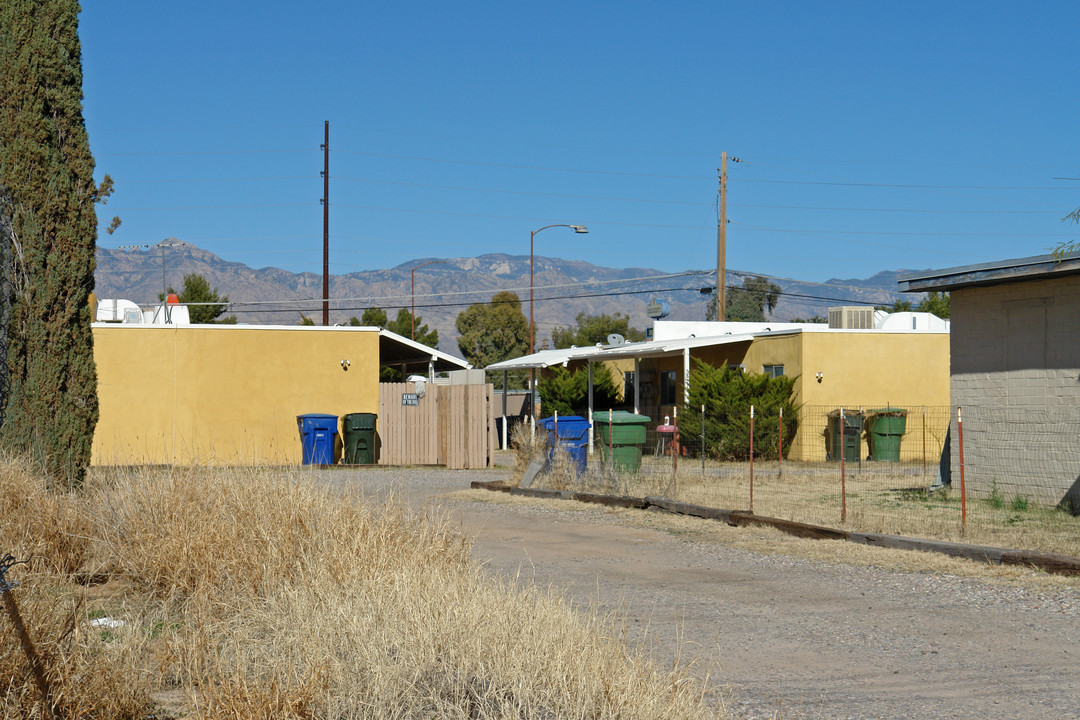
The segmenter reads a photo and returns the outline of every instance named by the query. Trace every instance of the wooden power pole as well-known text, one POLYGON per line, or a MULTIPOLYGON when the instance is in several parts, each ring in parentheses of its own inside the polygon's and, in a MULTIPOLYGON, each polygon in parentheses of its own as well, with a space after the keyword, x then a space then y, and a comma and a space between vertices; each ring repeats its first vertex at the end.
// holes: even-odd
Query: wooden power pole
POLYGON ((329 326, 329 263, 328 259, 329 253, 329 200, 328 196, 329 188, 329 121, 324 122, 324 143, 322 147, 324 154, 324 167, 322 174, 324 181, 324 194, 322 199, 323 209, 323 287, 322 326, 329 326))
POLYGON ((719 179, 719 212, 717 234, 717 321, 725 321, 726 301, 725 285, 726 281, 726 192, 727 175, 726 171, 727 153, 722 151, 719 179))

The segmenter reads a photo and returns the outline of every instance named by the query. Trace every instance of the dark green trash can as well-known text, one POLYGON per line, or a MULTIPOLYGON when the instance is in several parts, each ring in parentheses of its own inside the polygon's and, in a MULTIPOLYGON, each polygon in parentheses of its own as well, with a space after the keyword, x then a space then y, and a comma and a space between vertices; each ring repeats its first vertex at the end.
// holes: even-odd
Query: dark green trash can
POLYGON ((641 448, 646 439, 646 427, 650 420, 648 416, 622 411, 607 412, 603 411, 594 414, 593 423, 596 433, 596 444, 599 446, 602 460, 606 464, 610 458, 611 466, 616 470, 636 472, 640 470, 642 453, 641 448))
POLYGON ((906 409, 888 407, 868 411, 867 427, 870 444, 870 455, 873 460, 899 461, 901 440, 906 430, 906 409))
POLYGON ((826 432, 826 448, 829 459, 839 462, 842 446, 845 462, 858 462, 860 458, 861 437, 863 426, 863 415, 860 410, 844 411, 844 427, 841 435, 840 408, 830 412, 828 416, 828 426, 826 432))
POLYGON ((344 416, 342 423, 343 445, 344 445, 343 464, 374 464, 376 460, 376 444, 375 440, 377 419, 377 415, 373 413, 352 413, 344 416))

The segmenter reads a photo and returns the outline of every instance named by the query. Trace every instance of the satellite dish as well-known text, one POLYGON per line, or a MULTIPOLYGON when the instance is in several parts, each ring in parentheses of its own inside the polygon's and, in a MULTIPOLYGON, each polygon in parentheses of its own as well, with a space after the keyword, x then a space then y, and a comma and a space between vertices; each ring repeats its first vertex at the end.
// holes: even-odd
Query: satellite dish
POLYGON ((624 336, 620 334, 616 333, 612 333, 607 336, 607 345, 620 345, 625 343, 626 341, 624 336))

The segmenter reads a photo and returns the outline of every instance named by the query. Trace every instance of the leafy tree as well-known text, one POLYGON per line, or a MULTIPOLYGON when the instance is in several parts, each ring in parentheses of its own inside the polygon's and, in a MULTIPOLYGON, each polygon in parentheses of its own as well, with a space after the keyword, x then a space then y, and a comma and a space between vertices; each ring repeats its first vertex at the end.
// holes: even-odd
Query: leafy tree
POLYGON ((796 318, 791 320, 791 322, 796 323, 812 323, 819 324, 828 322, 828 318, 817 315, 815 315, 808 318, 796 318))
POLYGON ((459 334, 458 345, 463 355, 474 367, 483 368, 500 361, 523 356, 529 351, 529 333, 528 322, 521 309, 521 303, 517 295, 508 291, 502 291, 494 295, 490 303, 474 303, 458 315, 455 324, 459 334))
MULTIPOLYGON (((583 409, 588 407, 588 368, 579 368, 573 372, 561 367, 550 368, 538 388, 542 409, 544 416, 552 416, 556 411, 561 415, 571 415, 580 413, 583 409)), ((618 393, 612 376, 608 368, 602 365, 593 365, 593 409, 614 409, 619 407, 618 393)))
POLYGON ((628 341, 645 341, 645 332, 629 326, 629 318, 626 314, 617 313, 613 315, 604 314, 592 315, 583 312, 576 315, 577 328, 557 328, 552 331, 551 336, 554 347, 561 348, 592 346, 598 343, 606 344, 608 335, 614 333, 622 334, 628 341))
MULTIPOLYGON (((766 310, 770 313, 775 309, 782 291, 781 287, 761 276, 750 276, 744 278, 741 287, 728 287, 726 295, 726 310, 725 317, 727 321, 761 322, 766 321, 766 310)), ((713 304, 715 308, 716 301, 714 295, 713 304)))
MULTIPOLYGON (((413 329, 413 325, 411 313, 408 309, 402 308, 398 313, 396 319, 386 325, 386 329, 409 338, 413 329)), ((437 347, 439 340, 438 331, 433 329, 429 330, 428 326, 423 324, 421 316, 416 316, 415 321, 415 341, 430 347, 437 347)))
POLYGON ((897 299, 892 305, 876 305, 874 309, 877 310, 882 310, 890 313, 909 312, 914 309, 910 300, 901 300, 897 299))
POLYGON ((910 300, 897 300, 891 305, 881 305, 875 306, 875 310, 883 310, 891 313, 902 312, 929 312, 943 319, 950 319, 950 297, 948 293, 930 292, 918 305, 913 306, 910 300))
POLYGON ((353 326, 380 327, 385 328, 387 325, 387 316, 386 311, 380 308, 366 308, 362 314, 362 316, 359 320, 354 317, 350 318, 349 324, 353 326))
MULTIPOLYGON (((1052 252, 1052 256, 1054 260, 1059 261, 1063 259, 1064 255, 1080 250, 1080 241, 1072 241, 1059 243, 1057 247, 1052 252)), ((1071 222, 1075 224, 1080 224, 1080 207, 1061 220, 1064 222, 1071 222)))
POLYGON ((298 324, 302 326, 314 326, 315 324, 314 320, 311 317, 301 314, 301 318, 298 324))
MULTIPOLYGON (((709 455, 725 460, 745 460, 750 458, 750 405, 755 409, 754 455, 771 459, 777 457, 779 412, 782 407, 784 416, 784 455, 788 453, 797 428, 797 409, 791 399, 795 379, 787 376, 772 378, 763 374, 745 374, 727 367, 717 368, 695 359, 696 367, 691 373, 689 403, 681 409, 679 416, 682 427, 693 428, 692 434, 696 437, 701 426, 701 405, 705 406, 705 437, 706 451, 709 455)), ((687 447, 694 447, 688 438, 687 447)))
POLYGON ((55 480, 73 486, 81 484, 90 456, 91 442, 99 414, 88 297, 94 286, 97 217, 94 204, 106 201, 113 184, 107 176, 99 186, 93 179, 94 163, 82 114, 81 48, 78 36, 78 3, 73 0, 4 0, 0 5, 0 228, 0 258, 3 274, 0 320, 7 331, 6 362, 9 385, 0 439, 9 451, 30 454, 55 480))
POLYGON ((948 293, 930 292, 927 297, 922 300, 916 309, 922 312, 929 312, 943 319, 950 319, 950 313, 951 297, 948 293))
MULTIPOLYGON (((190 304, 188 310, 191 323, 196 324, 236 324, 237 320, 235 316, 218 319, 227 310, 228 296, 219 296, 217 288, 211 289, 208 280, 202 275, 194 273, 184 275, 183 288, 178 292, 170 286, 167 292, 177 294, 180 302, 184 304, 190 304)), ((159 293, 159 299, 164 300, 163 296, 159 293)))

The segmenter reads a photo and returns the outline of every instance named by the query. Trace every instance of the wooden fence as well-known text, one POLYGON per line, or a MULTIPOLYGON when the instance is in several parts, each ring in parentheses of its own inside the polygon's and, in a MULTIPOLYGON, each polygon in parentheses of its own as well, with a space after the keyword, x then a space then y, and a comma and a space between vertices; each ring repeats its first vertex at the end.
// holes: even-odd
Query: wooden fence
POLYGON ((411 465, 444 465, 451 469, 476 469, 490 466, 493 449, 497 447, 493 385, 426 385, 424 397, 418 397, 414 383, 381 383, 380 388, 378 425, 377 434, 377 464, 394 466, 411 465))

